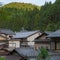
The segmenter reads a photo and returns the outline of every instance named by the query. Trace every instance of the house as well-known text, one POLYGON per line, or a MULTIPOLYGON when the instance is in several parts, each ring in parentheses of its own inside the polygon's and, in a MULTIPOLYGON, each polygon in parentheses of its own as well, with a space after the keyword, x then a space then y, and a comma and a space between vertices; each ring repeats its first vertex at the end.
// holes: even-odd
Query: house
POLYGON ((34 44, 33 40, 34 40, 39 36, 41 35, 40 31, 36 30, 38 31, 23 31, 14 33, 17 34, 13 36, 12 40, 9 41, 10 45, 9 43, 9 47, 21 48, 19 47, 24 46, 33 46, 34 44))
POLYGON ((46 32, 42 32, 42 34, 34 40, 35 42, 35 49, 39 49, 43 47, 49 50, 50 50, 50 38, 47 38, 45 37, 49 35, 53 32, 49 31, 44 31, 46 32))
POLYGON ((0 29, 0 55, 3 56, 1 55, 5 55, 9 54, 8 50, 4 50, 7 48, 9 48, 8 43, 9 45, 9 39, 11 39, 11 38, 15 33, 9 29, 0 29))
POLYGON ((0 47, 8 47, 9 39, 15 34, 12 30, 8 29, 0 29, 0 45, 1 43, 0 47), (4 44, 3 45, 3 43, 4 43, 4 44))
POLYGON ((51 44, 51 50, 60 50, 60 30, 58 30, 54 32, 47 36, 47 38, 50 38, 51 42, 50 46, 51 44))
POLYGON ((0 35, 5 36, 5 37, 10 38, 14 35, 16 34, 11 30, 9 29, 0 29, 0 35))

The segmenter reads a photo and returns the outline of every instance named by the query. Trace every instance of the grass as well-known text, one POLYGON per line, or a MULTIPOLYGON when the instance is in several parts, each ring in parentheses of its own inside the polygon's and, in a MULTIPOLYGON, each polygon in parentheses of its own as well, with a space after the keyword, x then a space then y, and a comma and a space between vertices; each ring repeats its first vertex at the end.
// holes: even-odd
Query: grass
POLYGON ((0 60, 6 60, 5 57, 1 56, 0 55, 0 60))

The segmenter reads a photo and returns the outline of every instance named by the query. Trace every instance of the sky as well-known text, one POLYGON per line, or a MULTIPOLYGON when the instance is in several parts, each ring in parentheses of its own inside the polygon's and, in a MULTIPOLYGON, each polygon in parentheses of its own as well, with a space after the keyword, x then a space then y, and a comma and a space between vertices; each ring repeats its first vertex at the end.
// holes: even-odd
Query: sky
POLYGON ((53 3, 56 1, 54 0, 0 0, 0 2, 3 2, 3 4, 7 4, 13 2, 21 2, 28 3, 32 3, 32 4, 40 6, 45 4, 45 2, 50 2, 51 1, 53 3))

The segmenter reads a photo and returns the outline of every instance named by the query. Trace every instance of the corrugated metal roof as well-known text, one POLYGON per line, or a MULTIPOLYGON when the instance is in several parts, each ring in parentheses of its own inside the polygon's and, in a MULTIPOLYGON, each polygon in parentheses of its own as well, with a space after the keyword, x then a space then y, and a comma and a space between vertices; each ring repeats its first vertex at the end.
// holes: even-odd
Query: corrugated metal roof
POLYGON ((0 33, 4 34, 13 35, 15 34, 12 30, 8 29, 0 29, 0 33))
POLYGON ((16 35, 13 36, 13 38, 28 38, 26 37, 30 36, 35 33, 40 32, 38 31, 27 31, 25 32, 16 32, 16 35))
POLYGON ((26 57, 37 57, 38 55, 38 51, 33 49, 34 48, 26 47, 23 47, 15 49, 16 53, 17 51, 18 53, 19 54, 26 57))
POLYGON ((60 37, 60 30, 58 30, 54 32, 47 36, 48 37, 60 37))

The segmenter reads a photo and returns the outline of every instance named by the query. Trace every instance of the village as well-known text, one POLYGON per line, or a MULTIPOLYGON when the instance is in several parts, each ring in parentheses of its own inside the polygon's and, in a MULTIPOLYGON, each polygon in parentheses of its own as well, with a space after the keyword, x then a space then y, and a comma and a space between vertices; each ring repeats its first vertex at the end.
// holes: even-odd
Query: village
POLYGON ((0 0, 0 60, 60 60, 60 0, 0 0))
POLYGON ((37 60, 37 58, 39 51, 42 47, 46 49, 47 49, 48 53, 49 51, 50 56, 58 56, 59 58, 60 54, 60 30, 54 31, 55 32, 49 31, 43 31, 45 32, 38 30, 32 31, 28 31, 24 29, 20 30, 22 31, 16 32, 11 31, 13 30, 7 29, 0 29, 0 56, 5 56, 7 57, 7 60, 10 60, 8 58, 7 56, 12 56, 10 57, 12 58, 9 57, 10 59, 11 60, 37 60), (17 57, 14 57, 15 56, 17 57))

